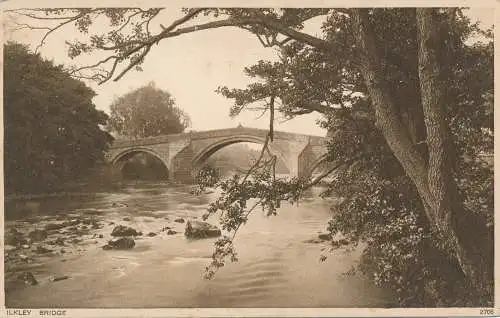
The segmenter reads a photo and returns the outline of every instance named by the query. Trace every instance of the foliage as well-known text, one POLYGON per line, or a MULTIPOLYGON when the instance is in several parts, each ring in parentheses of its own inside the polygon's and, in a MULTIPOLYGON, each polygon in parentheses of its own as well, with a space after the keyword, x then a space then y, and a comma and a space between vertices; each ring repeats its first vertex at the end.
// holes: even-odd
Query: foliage
POLYGON ((4 117, 5 185, 7 192, 31 192, 48 191, 59 183, 85 175, 95 165, 103 161, 104 151, 113 138, 101 129, 100 125, 106 125, 107 116, 104 112, 96 110, 91 100, 96 94, 82 82, 72 78, 58 66, 29 51, 27 47, 11 42, 4 45, 4 117))
MULTIPOLYGON (((471 288, 451 250, 429 224, 417 190, 388 145, 383 135, 375 125, 375 115, 370 100, 364 97, 369 94, 357 71, 356 61, 348 56, 349 50, 338 52, 339 58, 332 63, 326 62, 322 51, 301 45, 288 45, 282 52, 279 62, 261 62, 245 69, 246 74, 258 80, 244 89, 219 88, 219 92, 235 102, 230 114, 236 115, 245 108, 254 109, 259 102, 270 110, 267 100, 277 96, 282 103, 277 110, 290 117, 314 111, 325 114, 321 125, 329 130, 329 160, 342 163, 354 160, 354 164, 342 165, 324 196, 333 195, 343 197, 343 202, 334 208, 334 216, 327 229, 333 234, 343 233, 354 245, 363 242, 365 246, 360 269, 377 284, 391 289, 395 292, 402 306, 470 306, 478 303, 489 304, 489 296, 477 294, 472 299, 470 293, 459 292, 471 288)), ((447 90, 447 115, 455 147, 454 175, 458 182, 461 198, 469 212, 488 219, 491 228, 493 215, 493 174, 491 168, 477 163, 479 152, 492 152, 492 112, 491 95, 493 80, 491 73, 493 60, 491 41, 468 46, 463 43, 472 32, 481 32, 459 12, 451 39, 458 39, 447 47, 445 76, 450 85, 447 90)), ((412 13, 408 10, 381 10, 373 11, 373 19, 385 22, 375 24, 379 50, 385 54, 384 76, 394 89, 393 94, 399 105, 401 114, 410 117, 420 101, 416 50, 415 28, 410 22, 412 13)), ((332 16, 324 25, 325 30, 334 30, 335 36, 329 34, 340 48, 345 49, 352 40, 342 18, 332 16)), ((419 150, 426 154, 425 144, 419 142, 426 136, 419 134, 419 127, 410 127, 412 121, 407 119, 409 132, 419 150)))
POLYGON ((148 85, 137 89, 118 98, 114 101, 110 107, 111 113, 109 123, 110 130, 117 133, 122 136, 136 138, 143 138, 167 134, 182 133, 190 124, 190 120, 188 115, 181 109, 175 105, 175 101, 168 92, 156 88, 153 82, 148 85))
POLYGON ((196 179, 198 187, 194 193, 203 192, 207 187, 221 189, 221 194, 215 201, 210 203, 206 214, 202 215, 204 220, 215 214, 219 214, 222 229, 229 233, 216 241, 211 263, 206 269, 205 278, 213 278, 218 269, 224 266, 227 258, 234 262, 238 260, 233 241, 240 227, 246 223, 250 214, 259 206, 269 216, 276 216, 283 200, 292 203, 297 203, 301 192, 303 184, 298 179, 288 180, 284 178, 276 178, 268 167, 275 167, 276 156, 264 161, 262 161, 262 154, 267 147, 266 143, 259 159, 244 175, 234 174, 231 178, 221 179, 215 170, 208 168, 203 169, 196 179))

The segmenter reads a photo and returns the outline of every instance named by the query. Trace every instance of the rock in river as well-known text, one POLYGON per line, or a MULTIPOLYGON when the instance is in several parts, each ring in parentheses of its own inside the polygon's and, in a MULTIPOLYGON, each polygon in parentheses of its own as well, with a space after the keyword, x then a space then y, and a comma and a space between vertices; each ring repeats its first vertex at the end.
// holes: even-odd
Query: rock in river
POLYGON ((18 276, 18 279, 21 281, 25 281, 23 282, 27 285, 37 285, 38 283, 34 276, 31 272, 24 272, 18 276))
POLYGON ((49 243, 53 245, 55 245, 64 246, 65 244, 64 239, 62 237, 58 237, 58 238, 50 242, 49 243))
POLYGON ((183 223, 186 221, 182 218, 178 218, 173 221, 179 223, 183 223))
POLYGON ((5 244, 7 245, 4 245, 4 251, 6 252, 10 252, 17 249, 17 247, 15 246, 9 245, 5 244))
POLYGON ((131 238, 124 237, 113 241, 109 241, 107 245, 103 246, 104 251, 105 250, 116 249, 132 249, 135 245, 135 241, 131 238))
POLYGON ((188 221, 186 225, 185 232, 185 237, 197 239, 206 238, 217 237, 221 235, 221 231, 215 226, 206 222, 198 221, 188 221))
POLYGON ((67 226, 68 226, 68 224, 64 222, 59 222, 61 223, 50 223, 45 226, 45 230, 47 231, 58 230, 63 228, 67 226))
POLYGON ((51 276, 49 277, 49 281, 54 282, 55 282, 68 279, 69 277, 70 276, 63 275, 61 276, 51 276))
POLYGON ((318 238, 321 240, 325 240, 327 241, 332 239, 332 237, 330 233, 322 233, 318 235, 318 238))
POLYGON ((48 231, 42 230, 37 229, 32 231, 28 234, 28 236, 33 242, 42 241, 46 239, 48 235, 47 232, 48 231))
POLYGON ((111 236, 118 237, 131 236, 135 236, 140 235, 140 232, 138 232, 134 229, 133 228, 121 225, 117 225, 113 230, 111 234, 111 236))
POLYGON ((39 245, 35 246, 32 246, 31 248, 33 251, 34 252, 38 254, 46 254, 51 252, 53 251, 43 246, 39 245))
POLYGON ((26 244, 27 244, 27 240, 24 238, 23 234, 16 230, 16 229, 12 229, 6 233, 5 236, 5 243, 6 245, 19 246, 26 244))
POLYGON ((149 232, 147 235, 147 236, 152 237, 156 236, 157 234, 153 232, 149 232))

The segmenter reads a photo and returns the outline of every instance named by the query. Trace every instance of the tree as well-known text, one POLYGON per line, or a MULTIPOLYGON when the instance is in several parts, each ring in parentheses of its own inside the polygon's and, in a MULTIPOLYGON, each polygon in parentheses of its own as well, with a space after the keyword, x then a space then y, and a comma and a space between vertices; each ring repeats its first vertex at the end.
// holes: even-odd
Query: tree
POLYGON ((104 112, 96 110, 92 102, 95 93, 82 82, 74 79, 64 71, 62 66, 56 66, 53 62, 42 59, 39 54, 34 54, 21 44, 9 42, 4 47, 4 120, 5 182, 7 192, 31 192, 47 191, 61 182, 70 180, 86 174, 90 168, 103 160, 104 151, 112 140, 111 136, 99 127, 106 124, 107 116, 104 112))
POLYGON ((190 124, 189 116, 179 108, 175 106, 175 102, 169 93, 156 88, 153 82, 147 85, 116 99, 110 107, 111 113, 109 124, 110 130, 115 132, 122 136, 134 138, 142 138, 156 136, 166 134, 182 133, 190 124))
MULTIPOLYGON (((447 283, 458 277, 459 282, 474 292, 473 305, 492 303, 493 251, 492 226, 488 227, 488 215, 492 216, 492 208, 475 211, 468 206, 466 188, 473 188, 472 183, 488 184, 492 173, 477 167, 475 159, 480 148, 492 150, 492 122, 491 101, 486 98, 492 91, 492 45, 465 46, 465 40, 481 31, 471 24, 458 8, 358 9, 199 9, 185 10, 183 17, 152 33, 149 23, 161 14, 161 9, 153 9, 140 13, 137 9, 123 10, 90 9, 70 12, 67 19, 81 22, 85 33, 93 20, 81 18, 99 14, 108 16, 116 30, 135 16, 142 13, 142 24, 126 37, 113 33, 94 35, 90 43, 75 41, 69 45, 70 54, 74 56, 91 51, 111 51, 115 54, 95 63, 99 67, 109 65, 104 71, 88 67, 73 69, 75 75, 90 77, 102 82, 113 78, 118 81, 125 73, 143 62, 152 46, 165 39, 187 33, 234 25, 255 34, 264 47, 278 47, 281 53, 279 62, 263 62, 245 69, 247 74, 261 79, 242 90, 232 90, 222 86, 218 91, 236 102, 230 113, 235 115, 253 103, 261 103, 271 114, 270 131, 263 153, 268 142, 272 142, 272 126, 275 109, 290 117, 317 111, 325 116, 324 125, 331 130, 331 158, 336 160, 344 181, 355 187, 366 181, 370 185, 363 188, 366 200, 359 196, 349 196, 341 210, 353 214, 343 213, 329 226, 333 233, 339 229, 352 234, 353 241, 375 239, 367 256, 398 268, 381 272, 385 281, 408 290, 417 275, 408 270, 412 263, 390 251, 402 251, 395 243, 417 241, 416 245, 404 244, 405 248, 416 247, 421 255, 415 258, 423 272, 420 286, 421 304, 449 304, 454 302, 442 296, 456 286, 435 287, 440 269, 447 268, 447 283), (315 37, 301 31, 304 22, 322 15, 326 17, 322 37, 315 37), (409 227, 398 237, 382 229, 386 217, 394 231, 409 227), (201 16, 210 17, 208 22, 192 23, 201 16), (345 136, 351 143, 340 143, 345 136), (482 76, 475 68, 487 71, 482 76), (374 211, 362 217, 362 211, 374 211), (469 75, 480 81, 469 81, 469 75)), ((256 206, 247 206, 248 198, 257 198, 257 203, 274 215, 281 200, 296 200, 302 190, 318 181, 276 179, 259 164, 250 169, 249 174, 219 183, 209 182, 205 186, 221 185, 229 194, 218 199, 209 209, 210 215, 220 210, 227 213, 223 220, 226 229, 236 232, 256 206)), ((223 257, 232 255, 232 238, 226 237, 217 244, 213 265, 221 267, 223 257)), ((486 191, 471 201, 481 201, 492 194, 486 191)), ((62 11, 50 11, 54 16, 61 17, 62 11)), ((273 160, 266 160, 267 166, 273 166, 273 160)))

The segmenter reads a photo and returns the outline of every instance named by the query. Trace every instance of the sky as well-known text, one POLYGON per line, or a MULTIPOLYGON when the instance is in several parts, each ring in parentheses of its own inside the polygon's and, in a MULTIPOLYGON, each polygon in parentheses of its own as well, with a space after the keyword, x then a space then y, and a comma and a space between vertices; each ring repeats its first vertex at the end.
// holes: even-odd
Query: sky
MULTIPOLYGON (((190 115, 192 123, 191 129, 198 131, 213 129, 235 127, 240 124, 247 127, 268 128, 268 117, 257 118, 259 114, 246 112, 233 119, 228 116, 232 101, 214 92, 220 86, 227 86, 231 88, 243 88, 252 81, 243 74, 244 67, 254 64, 260 60, 272 60, 276 58, 276 50, 263 47, 255 36, 243 30, 235 28, 222 28, 183 35, 162 41, 151 50, 142 66, 143 72, 130 72, 117 82, 110 81, 99 86, 94 83, 87 82, 97 92, 94 102, 97 108, 109 113, 109 106, 115 98, 154 81, 157 87, 168 91, 176 99, 176 104, 190 115)), ((67 56, 67 50, 64 41, 75 39, 78 35, 74 27, 70 26, 63 30, 53 33, 39 51, 45 58, 52 59, 58 64, 75 64, 67 56)), ((315 114, 301 116, 283 123, 279 122, 275 124, 276 130, 324 136, 326 132, 315 123, 321 117, 315 114)), ((39 31, 23 31, 5 32, 3 40, 13 40, 28 44, 34 49, 44 34, 39 31)), ((485 28, 492 25, 494 20, 493 11, 488 8, 476 8, 470 10, 469 15, 473 21, 479 20, 485 28)), ((160 22, 166 25, 181 14, 177 8, 167 9, 166 16, 160 18, 160 22)), ((319 32, 320 21, 314 21, 305 29, 314 36, 319 32)), ((76 62, 82 65, 96 60, 92 59, 83 59, 76 62)))

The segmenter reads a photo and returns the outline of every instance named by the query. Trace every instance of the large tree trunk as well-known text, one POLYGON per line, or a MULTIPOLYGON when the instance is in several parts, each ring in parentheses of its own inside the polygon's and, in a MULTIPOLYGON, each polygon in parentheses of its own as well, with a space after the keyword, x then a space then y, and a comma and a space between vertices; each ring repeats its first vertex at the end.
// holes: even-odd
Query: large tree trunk
POLYGON ((455 181, 452 174, 451 145, 450 133, 445 120, 445 88, 442 79, 438 55, 445 40, 440 37, 442 27, 439 20, 435 9, 425 8, 418 8, 417 13, 417 35, 419 47, 418 55, 419 59, 419 74, 422 106, 427 134, 427 145, 429 157, 427 167, 427 178, 432 199, 428 207, 433 210, 434 222, 447 248, 453 251, 465 274, 479 290, 484 291, 489 289, 492 276, 492 269, 489 265, 487 251, 482 243, 487 232, 485 223, 481 224, 480 220, 475 220, 471 212, 466 210, 458 199, 458 193, 455 181))
POLYGON ((484 246, 479 246, 487 241, 485 226, 466 211, 457 199, 457 190, 449 160, 449 147, 451 143, 443 112, 444 90, 439 81, 440 72, 436 51, 441 43, 438 38, 439 29, 432 15, 433 9, 418 9, 417 16, 419 48, 419 71, 422 106, 427 134, 427 148, 429 159, 423 158, 398 115, 398 109, 384 79, 380 73, 380 59, 377 55, 374 35, 369 23, 368 9, 355 9, 353 16, 353 30, 360 55, 360 71, 363 76, 371 99, 375 109, 376 124, 383 134, 389 146, 415 185, 420 196, 430 225, 439 236, 449 253, 457 259, 463 272, 473 287, 480 291, 488 290, 491 284, 492 270, 485 255, 484 246), (481 233, 470 233, 470 226, 481 233))

